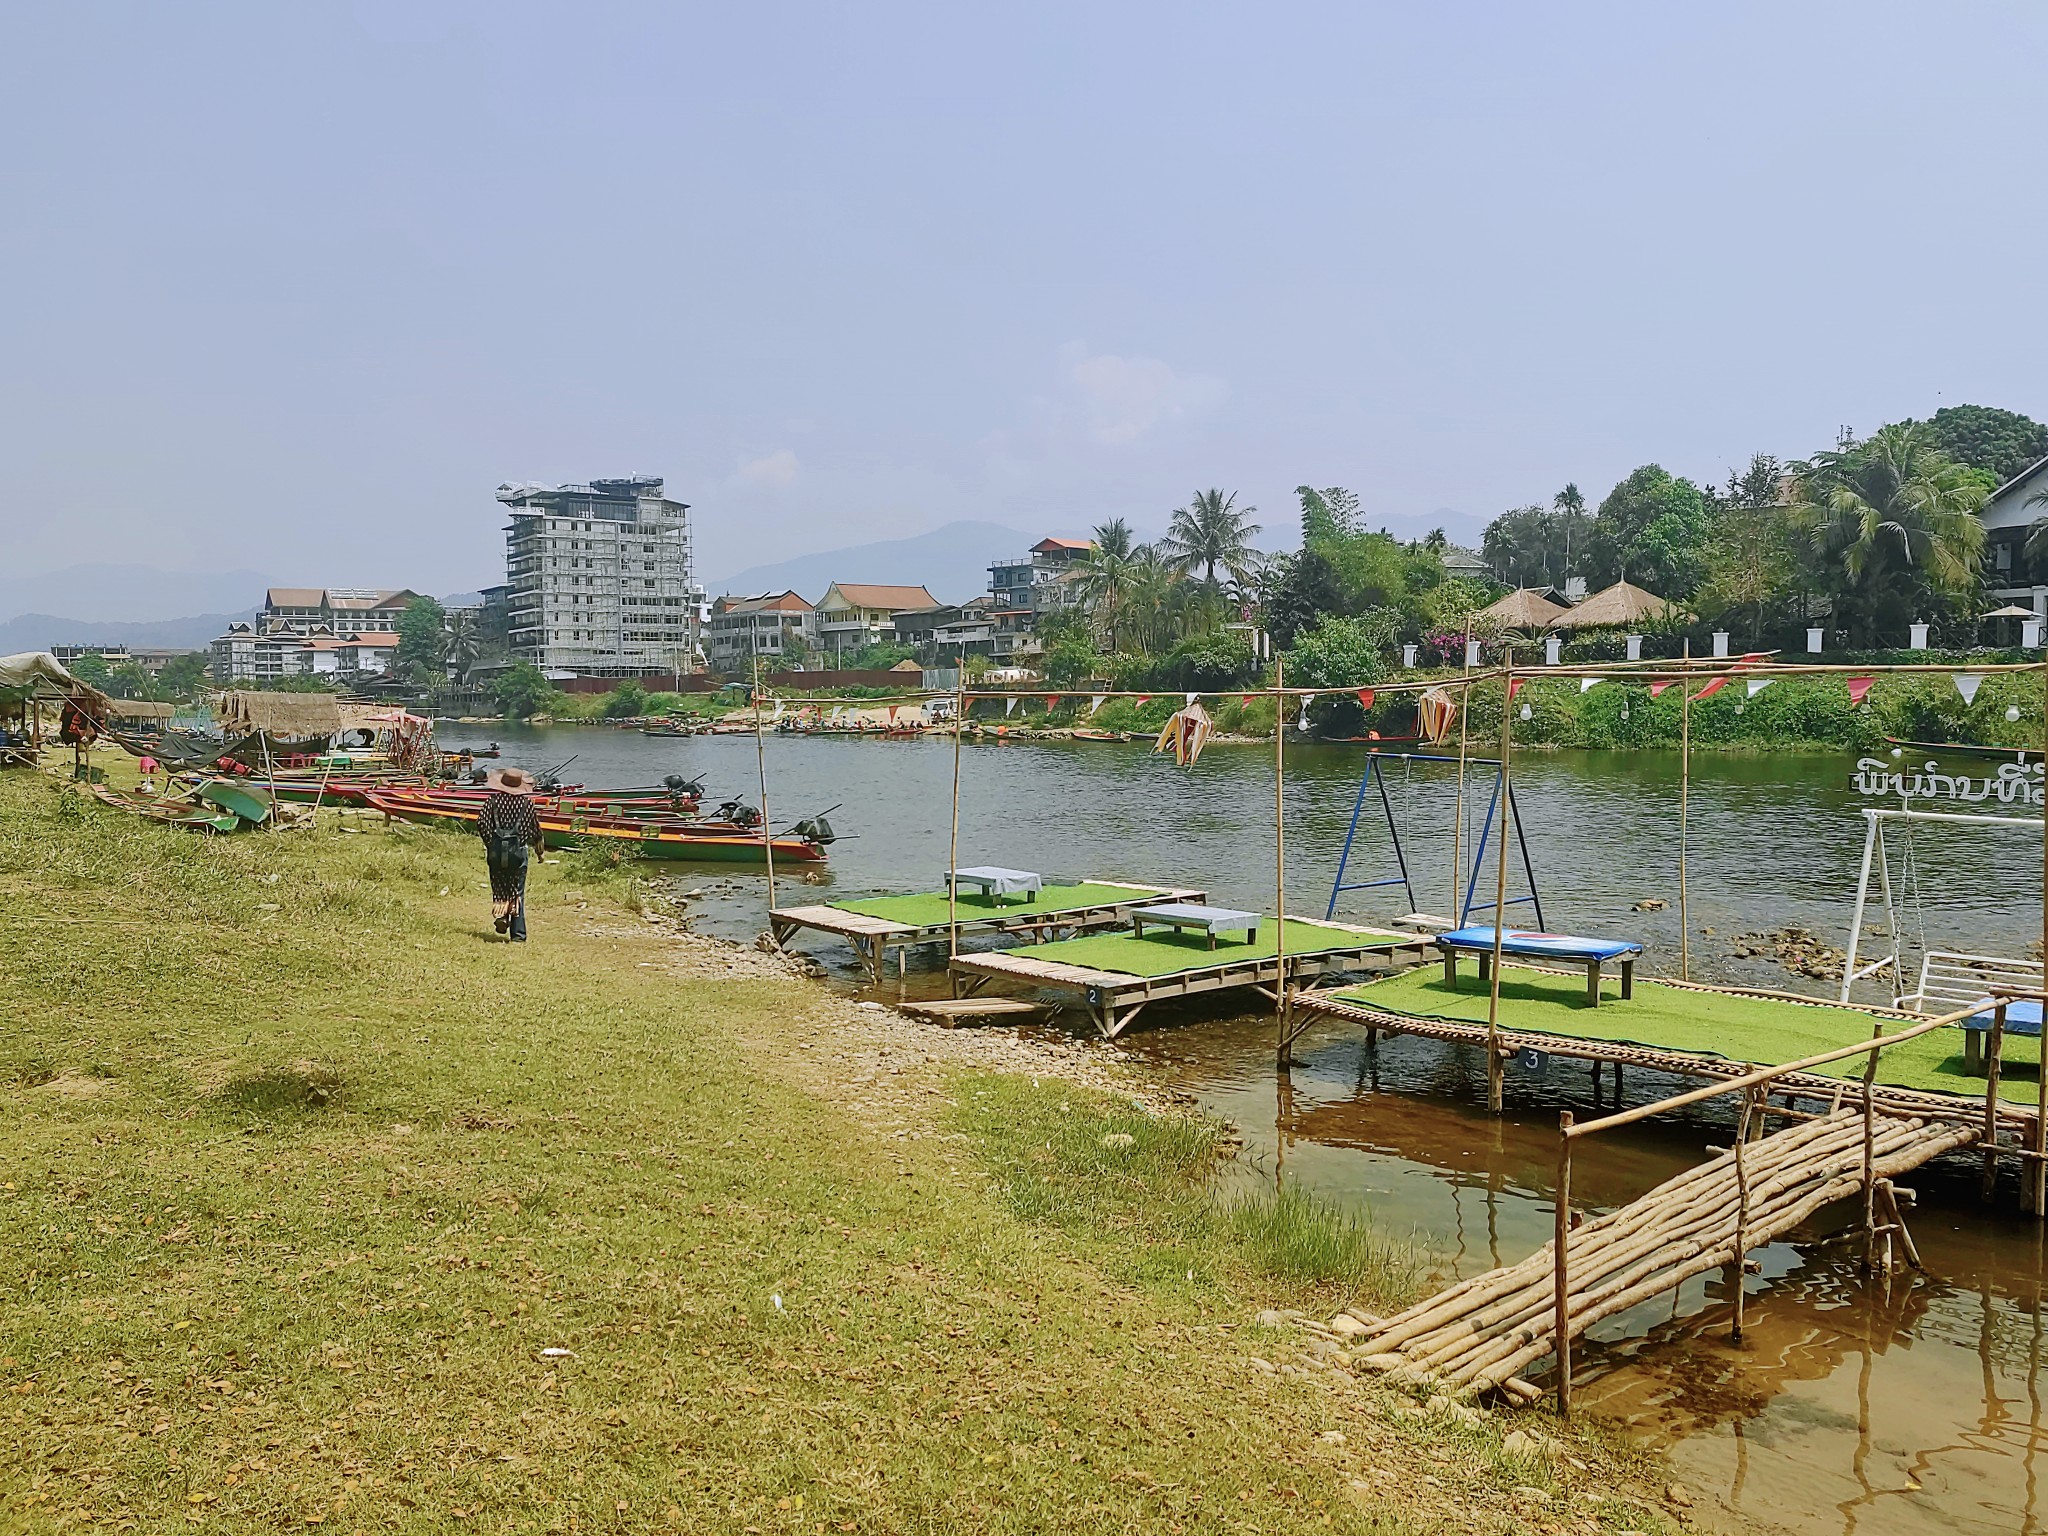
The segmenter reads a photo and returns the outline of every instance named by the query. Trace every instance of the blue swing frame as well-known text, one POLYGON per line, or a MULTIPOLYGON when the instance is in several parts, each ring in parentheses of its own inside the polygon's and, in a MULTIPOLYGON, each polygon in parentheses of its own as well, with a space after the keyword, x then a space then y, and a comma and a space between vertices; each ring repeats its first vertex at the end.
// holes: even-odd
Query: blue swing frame
MULTIPOLYGON (((1396 757, 1405 762, 1456 763, 1458 758, 1431 754, 1373 752, 1369 755, 1356 794, 1325 917, 1333 920, 1338 900, 1344 893, 1398 886, 1404 890, 1411 913, 1418 907, 1394 811, 1386 788, 1383 758, 1396 757), (1398 875, 1347 883, 1345 877, 1353 855, 1358 830, 1369 790, 1376 786, 1398 871, 1398 875)), ((1504 777, 1497 759, 1466 759, 1466 764, 1496 767, 1494 787, 1474 852, 1456 927, 1469 926, 1472 914, 1495 911, 1496 903, 1475 901, 1477 883, 1502 802, 1504 777)), ((1527 895, 1508 897, 1502 906, 1530 905, 1533 909, 1538 930, 1545 927, 1539 891, 1513 784, 1506 784, 1506 820, 1512 823, 1527 886, 1527 895)))

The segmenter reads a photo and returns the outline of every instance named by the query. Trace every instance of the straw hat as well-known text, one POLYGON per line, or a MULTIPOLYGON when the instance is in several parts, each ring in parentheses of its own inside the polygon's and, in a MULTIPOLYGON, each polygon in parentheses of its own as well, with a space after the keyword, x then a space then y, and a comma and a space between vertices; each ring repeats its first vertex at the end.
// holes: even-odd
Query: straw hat
POLYGON ((523 796, 530 796, 534 791, 534 782, 531 776, 517 768, 506 768, 489 774, 486 781, 493 790, 523 796))

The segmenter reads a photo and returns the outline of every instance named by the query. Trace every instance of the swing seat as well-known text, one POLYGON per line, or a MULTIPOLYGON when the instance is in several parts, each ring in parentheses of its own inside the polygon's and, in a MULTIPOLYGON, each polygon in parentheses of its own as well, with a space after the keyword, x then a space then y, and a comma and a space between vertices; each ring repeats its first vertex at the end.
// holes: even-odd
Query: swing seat
MULTIPOLYGON (((1985 1074, 1984 1040, 1993 1023, 1995 1002, 1986 992, 1987 985, 2001 985, 2023 990, 2041 991, 2043 982, 2042 962, 1935 950, 1924 955, 1916 991, 1900 996, 1897 1005, 1912 1011, 1937 1015, 1980 1004, 1980 1010, 1959 1023, 1964 1033, 1964 1071, 1970 1075, 1985 1074)), ((2043 1008, 2038 1000, 2021 998, 2006 1003, 2006 1033, 2037 1038, 2042 1032, 2043 1008)))

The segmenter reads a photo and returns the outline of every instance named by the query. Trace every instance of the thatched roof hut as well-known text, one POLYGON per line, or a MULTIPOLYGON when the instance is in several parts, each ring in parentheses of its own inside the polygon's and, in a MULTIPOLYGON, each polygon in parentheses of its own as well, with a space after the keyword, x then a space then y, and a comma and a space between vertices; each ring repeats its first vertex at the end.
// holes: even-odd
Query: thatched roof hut
POLYGON ((1590 596, 1567 612, 1555 627, 1574 629, 1633 626, 1664 618, 1678 612, 1676 606, 1656 595, 1623 580, 1590 596))
POLYGON ((1475 623, 1492 623, 1511 629, 1536 631, 1550 627, 1570 611, 1533 590, 1519 588, 1473 615, 1475 623))
POLYGON ((331 736, 342 728, 342 718, 336 696, 325 693, 235 691, 223 692, 215 707, 216 717, 230 734, 262 732, 278 738, 299 740, 331 736))

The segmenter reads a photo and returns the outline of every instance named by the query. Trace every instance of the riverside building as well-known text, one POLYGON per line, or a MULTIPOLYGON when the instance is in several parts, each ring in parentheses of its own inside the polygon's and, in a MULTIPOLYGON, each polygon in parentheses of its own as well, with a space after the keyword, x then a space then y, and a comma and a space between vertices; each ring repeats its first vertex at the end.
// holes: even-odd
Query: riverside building
POLYGON ((555 486, 506 484, 496 496, 508 509, 505 609, 512 654, 553 674, 624 677, 694 670, 698 653, 698 619, 702 596, 695 586, 687 505, 665 497, 661 477, 637 476, 555 486))

